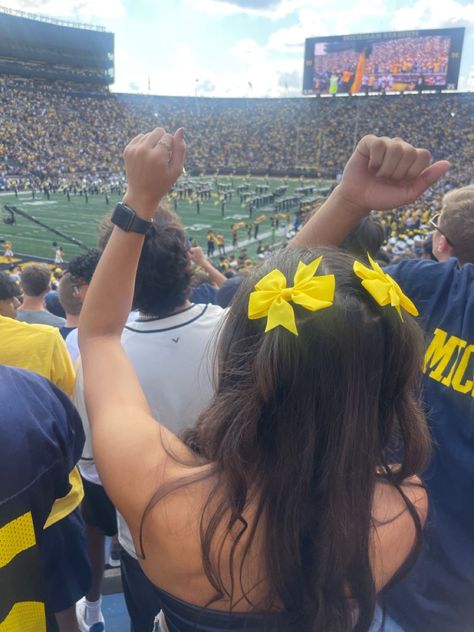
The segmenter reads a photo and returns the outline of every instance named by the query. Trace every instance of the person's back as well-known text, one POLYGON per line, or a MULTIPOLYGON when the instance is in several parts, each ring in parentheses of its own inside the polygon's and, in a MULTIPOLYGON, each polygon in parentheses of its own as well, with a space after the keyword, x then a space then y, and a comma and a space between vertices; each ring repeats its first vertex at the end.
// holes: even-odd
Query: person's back
MULTIPOLYGON (((89 569, 85 551, 85 545, 78 507, 83 497, 83 489, 79 473, 76 467, 71 467, 69 475, 69 487, 64 497, 58 499, 53 507, 54 521, 46 533, 44 546, 51 552, 47 557, 50 562, 45 583, 48 603, 55 614, 61 632, 76 630, 75 612, 73 606, 76 600, 84 594, 89 580, 89 569), (57 556, 53 564, 51 551, 57 556)), ((0 364, 30 370, 50 380, 56 386, 68 395, 72 394, 75 376, 73 366, 63 339, 58 328, 45 325, 23 323, 14 319, 14 311, 5 309, 5 304, 0 304, 0 364)))
POLYGON ((73 367, 63 340, 58 329, 45 325, 23 323, 0 315, 0 364, 8 365, 31 370, 49 379, 65 392, 71 394, 73 390, 75 376, 73 367))
POLYGON ((84 438, 80 419, 67 397, 47 380, 31 372, 0 365, 0 528, 0 584, 1 588, 0 611, 0 629, 28 632, 46 632, 47 613, 45 603, 48 595, 45 588, 50 580, 45 575, 48 565, 44 558, 48 555, 43 549, 43 540, 52 518, 52 511, 57 499, 66 496, 70 488, 69 475, 80 455, 84 438))
POLYGON ((31 324, 40 324, 55 327, 62 327, 65 322, 64 318, 56 316, 45 310, 32 310, 20 308, 17 313, 17 319, 20 321, 31 324))
POLYGON ((139 319, 133 323, 126 325, 122 338, 122 344, 136 372, 154 417, 163 421, 168 428, 178 435, 184 430, 193 426, 200 413, 209 402, 213 394, 213 356, 216 331, 223 318, 223 310, 219 306, 208 304, 195 304, 179 313, 164 318, 150 319, 139 319))
POLYGON ((472 439, 474 428, 474 187, 466 187, 446 195, 433 240, 433 251, 441 261, 406 261, 387 269, 417 304, 426 334, 423 387, 434 444, 434 454, 425 478, 431 501, 425 549, 412 574, 386 594, 391 615, 409 632, 427 629, 437 632, 467 632, 474 629, 474 506, 470 501, 474 487, 474 456, 472 439))
POLYGON ((23 305, 17 310, 17 319, 32 324, 40 324, 60 327, 65 324, 65 320, 47 311, 44 306, 45 297, 51 291, 50 278, 51 276, 49 268, 45 265, 38 264, 29 266, 24 269, 21 275, 21 284, 23 289, 24 295, 23 305))

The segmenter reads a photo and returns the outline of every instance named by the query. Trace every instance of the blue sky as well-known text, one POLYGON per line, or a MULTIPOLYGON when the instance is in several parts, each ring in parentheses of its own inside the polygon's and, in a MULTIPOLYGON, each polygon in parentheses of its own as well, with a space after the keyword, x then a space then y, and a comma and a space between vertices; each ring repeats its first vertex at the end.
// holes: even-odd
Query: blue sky
POLYGON ((306 37, 381 31, 466 26, 459 90, 474 90, 474 2, 467 0, 415 0, 411 2, 392 0, 77 0, 2 0, 0 4, 9 8, 101 25, 115 33, 116 81, 113 91, 148 93, 148 80, 153 94, 173 95, 228 96, 301 96, 303 57, 303 44, 306 37))

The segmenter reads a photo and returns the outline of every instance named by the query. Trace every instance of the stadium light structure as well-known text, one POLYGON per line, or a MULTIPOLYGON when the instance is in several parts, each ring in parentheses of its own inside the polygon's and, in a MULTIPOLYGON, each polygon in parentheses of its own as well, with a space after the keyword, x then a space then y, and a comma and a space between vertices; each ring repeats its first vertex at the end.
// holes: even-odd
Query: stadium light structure
POLYGON ((16 9, 12 9, 0 6, 0 13, 10 14, 18 17, 40 21, 60 26, 64 26, 82 29, 99 31, 104 32, 106 31, 105 27, 101 26, 58 19, 47 16, 46 15, 30 13, 16 9))

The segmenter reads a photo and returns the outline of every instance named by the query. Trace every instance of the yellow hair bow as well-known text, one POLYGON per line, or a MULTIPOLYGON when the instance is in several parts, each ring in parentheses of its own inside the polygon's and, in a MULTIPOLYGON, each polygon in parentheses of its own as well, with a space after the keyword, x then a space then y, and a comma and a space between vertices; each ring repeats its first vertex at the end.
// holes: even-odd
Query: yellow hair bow
POLYGON ((401 307, 410 314, 417 317, 419 313, 413 302, 405 295, 400 287, 392 277, 385 273, 377 263, 368 255, 372 269, 368 268, 358 261, 354 262, 353 269, 355 274, 362 279, 362 285, 371 295, 380 306, 390 305, 397 310, 401 320, 403 321, 403 317, 401 311, 401 307))
POLYGON ((258 319, 267 316, 266 333, 278 326, 284 327, 294 334, 299 335, 296 326, 294 310, 289 301, 299 305, 310 311, 316 311, 333 305, 335 288, 335 275, 314 276, 323 256, 321 256, 307 265, 300 261, 294 277, 293 287, 287 287, 286 278, 280 270, 275 269, 266 275, 255 285, 255 290, 249 296, 248 315, 249 319, 258 319))

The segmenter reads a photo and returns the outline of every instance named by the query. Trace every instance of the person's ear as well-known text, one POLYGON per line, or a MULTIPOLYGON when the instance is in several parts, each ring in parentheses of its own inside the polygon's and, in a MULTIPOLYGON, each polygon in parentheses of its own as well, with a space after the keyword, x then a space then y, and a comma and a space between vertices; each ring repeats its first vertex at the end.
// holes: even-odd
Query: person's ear
POLYGON ((453 249, 446 237, 437 231, 433 238, 433 246, 432 250, 433 254, 438 261, 443 261, 453 256, 453 249))

